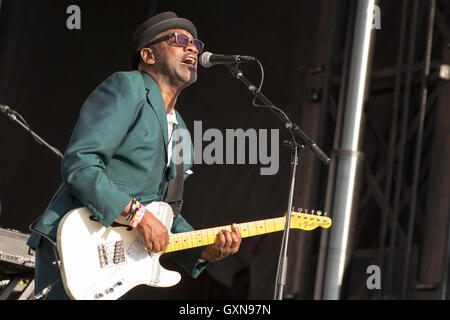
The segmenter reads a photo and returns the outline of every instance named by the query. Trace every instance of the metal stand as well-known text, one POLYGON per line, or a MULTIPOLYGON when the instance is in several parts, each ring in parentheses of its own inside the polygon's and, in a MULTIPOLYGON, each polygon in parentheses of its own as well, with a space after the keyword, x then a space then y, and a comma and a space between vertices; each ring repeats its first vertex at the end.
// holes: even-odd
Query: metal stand
MULTIPOLYGON (((325 164, 329 164, 331 160, 299 127, 297 124, 293 123, 283 111, 275 106, 269 99, 265 97, 257 87, 245 78, 243 72, 238 68, 239 63, 229 64, 227 66, 232 74, 235 78, 242 81, 253 95, 265 104, 259 107, 269 108, 284 124, 285 128, 289 130, 292 141, 284 141, 282 145, 291 148, 291 162, 290 185, 285 225, 279 259, 276 280, 274 300, 283 300, 283 290, 286 283, 287 265, 288 260, 287 253, 291 216, 294 192, 295 184, 296 169, 298 164, 298 158, 299 148, 303 149, 305 143, 325 164), (295 138, 300 138, 302 143, 300 145, 295 138)), ((261 63, 255 59, 259 64, 262 69, 261 63)))
POLYGON ((284 141, 283 145, 291 149, 291 159, 290 182, 289 195, 287 208, 286 213, 286 219, 285 226, 278 264, 277 273, 277 277, 274 295, 274 300, 282 300, 283 294, 283 290, 286 283, 286 279, 288 260, 287 253, 289 236, 291 216, 290 212, 291 213, 293 209, 293 200, 295 184, 296 170, 298 164, 299 154, 299 148, 304 148, 304 146, 296 143, 297 142, 284 141))

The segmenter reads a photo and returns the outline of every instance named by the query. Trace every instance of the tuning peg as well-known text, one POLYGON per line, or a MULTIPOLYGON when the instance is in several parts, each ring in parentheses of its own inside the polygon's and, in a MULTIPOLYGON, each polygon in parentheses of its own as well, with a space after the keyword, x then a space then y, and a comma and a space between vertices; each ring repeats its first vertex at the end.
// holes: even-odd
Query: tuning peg
POLYGON ((302 209, 301 207, 296 210, 300 213, 302 213, 303 209, 303 207, 302 209))
POLYGON ((322 212, 318 210, 317 213, 317 221, 321 221, 321 216, 322 212))

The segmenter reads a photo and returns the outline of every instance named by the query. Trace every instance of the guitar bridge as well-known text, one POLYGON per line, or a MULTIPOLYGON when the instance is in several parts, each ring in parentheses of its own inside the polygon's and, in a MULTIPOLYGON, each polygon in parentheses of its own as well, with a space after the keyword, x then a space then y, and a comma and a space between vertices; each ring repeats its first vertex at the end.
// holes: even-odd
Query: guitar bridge
POLYGON ((118 241, 111 243, 101 244, 97 246, 98 250, 99 257, 99 261, 101 268, 111 267, 123 264, 126 262, 125 256, 124 245, 123 241, 118 241))

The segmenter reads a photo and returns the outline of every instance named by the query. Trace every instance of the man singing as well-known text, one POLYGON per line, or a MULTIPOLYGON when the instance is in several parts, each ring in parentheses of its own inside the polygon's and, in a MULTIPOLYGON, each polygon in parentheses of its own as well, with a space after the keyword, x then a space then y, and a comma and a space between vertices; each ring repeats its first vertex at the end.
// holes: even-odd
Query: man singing
MULTIPOLYGON (((182 90, 197 80, 198 55, 202 52, 204 44, 197 38, 197 29, 191 21, 178 17, 174 12, 163 12, 148 19, 136 29, 135 35, 137 70, 129 72, 116 72, 96 88, 84 103, 62 162, 62 174, 64 182, 57 191, 44 213, 34 225, 28 245, 36 250, 35 283, 37 293, 49 291, 44 299, 68 299, 57 267, 53 263, 55 259, 52 244, 40 235, 55 239, 59 223, 65 214, 74 208, 85 207, 107 228, 121 215, 128 218, 131 227, 135 227, 149 251, 160 252, 168 245, 168 229, 143 205, 156 201, 164 201, 173 204, 175 214, 171 232, 176 233, 194 230, 179 212, 182 195, 182 185, 193 164, 193 151, 191 160, 175 165, 172 154, 173 135, 176 128, 187 130, 181 116, 175 109, 177 99, 182 90)), ((197 278, 209 262, 215 262, 237 252, 242 238, 235 224, 231 232, 224 230, 219 233, 216 243, 205 247, 181 251, 171 256, 193 277, 197 278)), ((193 148, 189 140, 188 147, 193 148)))

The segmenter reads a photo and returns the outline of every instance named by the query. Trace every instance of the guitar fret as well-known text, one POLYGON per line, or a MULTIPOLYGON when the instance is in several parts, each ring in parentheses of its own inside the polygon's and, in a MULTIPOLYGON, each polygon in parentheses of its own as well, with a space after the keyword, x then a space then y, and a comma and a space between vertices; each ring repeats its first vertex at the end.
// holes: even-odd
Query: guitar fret
POLYGON ((179 249, 179 241, 178 243, 179 239, 178 241, 179 236, 175 235, 174 234, 173 241, 173 245, 175 250, 178 249, 179 249))
POLYGON ((212 228, 211 231, 213 237, 212 238, 212 243, 214 243, 218 233, 219 233, 220 230, 217 226, 216 228, 212 228))
POLYGON ((186 236, 184 235, 180 237, 180 240, 181 246, 183 249, 187 249, 188 247, 187 243, 186 242, 186 236))
POLYGON ((187 247, 186 243, 186 239, 185 236, 180 236, 179 239, 180 245, 182 249, 186 249, 187 247))
POLYGON ((263 234, 267 233, 266 229, 265 224, 264 222, 260 222, 258 223, 257 221, 256 225, 257 225, 258 234, 263 234))
POLYGON ((196 242, 195 241, 195 236, 194 232, 189 232, 189 248, 191 248, 195 247, 196 242))
POLYGON ((239 228, 241 235, 241 237, 249 237, 248 226, 248 224, 247 223, 243 223, 238 226, 241 228, 239 228))
POLYGON ((214 243, 216 235, 213 230, 214 229, 209 229, 207 230, 208 234, 208 242, 210 243, 214 243))
POLYGON ((209 243, 208 238, 207 232, 206 230, 202 230, 202 240, 204 245, 207 245, 209 243))
POLYGON ((257 230, 255 226, 255 223, 253 222, 249 223, 248 224, 249 228, 249 232, 250 236, 253 236, 257 234, 256 230, 257 232, 257 230))
POLYGON ((276 218, 275 220, 276 230, 279 231, 284 230, 285 222, 285 218, 276 218))
POLYGON ((173 241, 172 244, 173 249, 176 250, 177 248, 177 241, 175 237, 171 240, 173 241))
POLYGON ((266 225, 267 227, 268 232, 270 232, 271 233, 276 231, 275 224, 272 218, 271 220, 267 221, 266 225))
POLYGON ((197 231, 195 234, 196 245, 197 244, 199 245, 197 246, 202 246, 203 244, 201 237, 201 231, 197 231))

